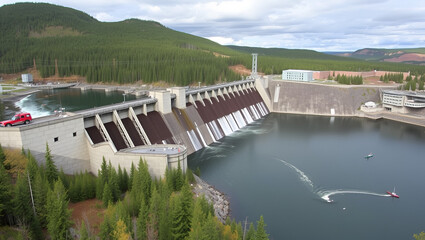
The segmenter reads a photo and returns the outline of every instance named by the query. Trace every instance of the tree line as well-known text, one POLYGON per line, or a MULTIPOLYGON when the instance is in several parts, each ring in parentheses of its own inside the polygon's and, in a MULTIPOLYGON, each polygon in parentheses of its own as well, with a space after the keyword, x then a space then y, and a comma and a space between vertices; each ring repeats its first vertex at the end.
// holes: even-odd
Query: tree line
POLYGON ((361 76, 346 76, 345 74, 341 75, 339 74, 335 77, 335 81, 336 81, 341 84, 352 85, 362 85, 363 83, 363 77, 361 76))
POLYGON ((166 169, 165 179, 152 179, 149 173, 147 163, 141 159, 138 166, 132 165, 129 172, 118 167, 118 171, 103 159, 97 177, 85 172, 72 176, 64 174, 63 170, 58 170, 51 156, 49 148, 46 143, 45 165, 39 165, 34 158, 29 150, 19 152, 9 150, 7 155, 0 144, 0 224, 19 227, 18 239, 44 239, 48 237, 52 239, 97 239, 217 239, 268 239, 268 235, 265 230, 266 226, 262 215, 255 226, 251 222, 248 229, 243 229, 241 224, 229 219, 223 224, 215 217, 213 205, 203 196, 194 198, 190 184, 195 181, 192 173, 189 168, 184 174, 179 164, 177 169, 166 169), (102 201, 105 211, 98 235, 95 235, 88 222, 82 221, 77 234, 71 235, 70 229, 74 224, 71 219, 71 211, 68 207, 69 202, 76 202, 96 198, 102 201), (48 235, 43 232, 43 228, 47 230, 48 235))
POLYGON ((419 90, 423 91, 424 89, 425 75, 419 76, 415 76, 413 77, 409 75, 410 76, 406 77, 406 83, 400 87, 404 90, 408 90, 413 91, 419 90))

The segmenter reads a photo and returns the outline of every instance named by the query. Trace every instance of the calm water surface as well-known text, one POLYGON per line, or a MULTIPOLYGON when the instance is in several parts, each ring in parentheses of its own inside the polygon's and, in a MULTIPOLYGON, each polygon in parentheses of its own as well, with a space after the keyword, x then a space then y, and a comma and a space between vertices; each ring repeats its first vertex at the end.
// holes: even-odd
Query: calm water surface
MULTIPOLYGON (((2 120, 11 118, 15 113, 20 111, 31 113, 33 117, 39 117, 49 115, 63 107, 66 111, 72 112, 112 104, 122 102, 124 101, 123 92, 119 91, 106 92, 103 90, 82 90, 78 88, 69 88, 67 89, 62 89, 44 90, 27 96, 16 102, 0 102, 0 119, 2 120)), ((135 95, 130 94, 126 94, 125 99, 127 101, 136 99, 135 95)))
POLYGON ((238 221, 257 221, 260 215, 264 215, 270 239, 413 239, 412 235, 425 230, 425 128, 418 127, 385 120, 376 121, 357 118, 338 118, 277 114, 270 114, 265 118, 222 140, 189 156, 189 166, 194 169, 198 166, 201 170, 201 177, 229 196, 231 204, 232 216, 238 221), (401 199, 394 199, 385 195, 386 190, 391 191, 395 188, 401 199), (372 152, 374 157, 368 160, 363 157, 372 152))

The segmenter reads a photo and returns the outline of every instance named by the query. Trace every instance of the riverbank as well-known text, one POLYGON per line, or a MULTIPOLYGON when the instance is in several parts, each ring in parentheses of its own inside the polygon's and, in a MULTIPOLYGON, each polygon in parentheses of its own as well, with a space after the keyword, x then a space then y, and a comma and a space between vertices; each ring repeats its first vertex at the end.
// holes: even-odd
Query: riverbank
POLYGON ((194 175, 196 182, 193 188, 193 191, 197 197, 204 195, 207 200, 211 203, 213 204, 215 215, 223 224, 230 215, 230 210, 229 206, 230 204, 225 194, 222 193, 197 176, 195 175, 194 175))

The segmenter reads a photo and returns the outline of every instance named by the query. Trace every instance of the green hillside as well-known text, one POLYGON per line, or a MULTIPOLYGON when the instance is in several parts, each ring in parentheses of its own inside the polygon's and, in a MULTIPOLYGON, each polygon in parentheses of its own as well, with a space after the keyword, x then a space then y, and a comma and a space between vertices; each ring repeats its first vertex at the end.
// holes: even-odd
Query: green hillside
POLYGON ((200 81, 212 83, 218 80, 233 80, 241 78, 227 68, 232 63, 232 59, 214 56, 214 53, 239 55, 233 51, 214 42, 198 37, 169 29, 156 22, 132 19, 113 23, 106 23, 100 22, 86 14, 69 8, 41 3, 21 3, 12 5, 7 5, 0 8, 0 41, 5 44, 0 44, 0 73, 12 73, 21 71, 33 66, 33 58, 43 78, 55 74, 55 59, 57 59, 59 76, 78 75, 87 76, 88 82, 108 82, 129 83, 141 80, 145 82, 154 82, 162 80, 178 85, 184 85, 200 81))
POLYGON ((212 84, 218 81, 232 81, 240 79, 240 75, 230 70, 229 66, 240 64, 251 68, 251 52, 259 53, 258 70, 267 74, 278 73, 285 69, 338 70, 373 70, 410 71, 414 73, 425 73, 425 67, 394 63, 370 62, 328 55, 309 50, 299 50, 240 47, 231 46, 227 47, 206 39, 170 29, 156 22, 133 19, 110 23, 100 22, 85 13, 70 8, 42 3, 20 3, 0 7, 0 73, 18 73, 34 66, 34 62, 42 77, 58 75, 59 77, 77 75, 86 77, 88 82, 96 82, 133 83, 139 81, 146 83, 161 81, 180 86, 201 82, 205 84, 212 84))

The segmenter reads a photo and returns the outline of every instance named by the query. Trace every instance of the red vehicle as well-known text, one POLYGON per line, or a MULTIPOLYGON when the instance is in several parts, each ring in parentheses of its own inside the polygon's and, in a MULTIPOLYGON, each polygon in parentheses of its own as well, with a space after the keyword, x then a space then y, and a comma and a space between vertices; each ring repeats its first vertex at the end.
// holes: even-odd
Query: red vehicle
POLYGON ((1 121, 0 124, 1 127, 9 127, 14 125, 23 124, 29 124, 32 120, 31 114, 29 113, 18 113, 9 120, 1 121))

